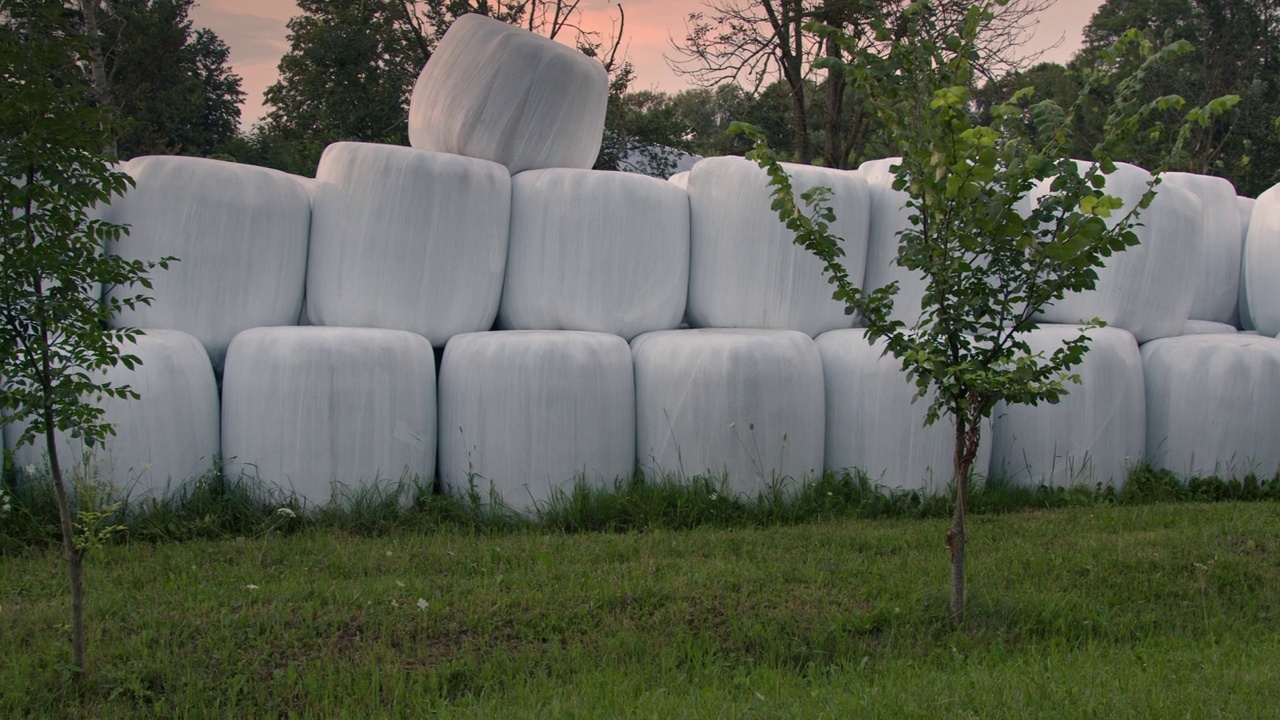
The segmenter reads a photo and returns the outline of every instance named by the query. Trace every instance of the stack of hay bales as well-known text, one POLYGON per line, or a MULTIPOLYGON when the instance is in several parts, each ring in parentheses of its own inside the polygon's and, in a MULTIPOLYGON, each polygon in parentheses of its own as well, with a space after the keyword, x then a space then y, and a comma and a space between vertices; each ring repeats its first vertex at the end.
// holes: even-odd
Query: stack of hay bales
MULTIPOLYGON (((947 422, 921 427, 928 400, 832 296, 821 262, 797 245, 772 210, 766 174, 743 158, 710 158, 669 180, 591 170, 603 132, 608 79, 597 61, 532 33, 480 16, 463 16, 449 30, 413 90, 408 147, 342 142, 325 149, 314 180, 212 160, 149 156, 124 164, 137 185, 103 212, 133 230, 108 251, 143 260, 175 255, 181 262, 154 274, 153 303, 124 312, 115 322, 146 331, 136 348, 142 366, 103 375, 141 391, 142 400, 104 403, 118 434, 102 448, 112 483, 150 493, 201 473, 221 455, 226 473, 247 472, 321 505, 339 488, 415 478, 526 509, 543 505, 576 480, 603 486, 639 467, 651 474, 711 475, 746 495, 832 470, 859 469, 887 487, 937 490, 950 481, 953 429, 947 422)), ((1181 473, 1271 474, 1280 469, 1280 422, 1274 416, 1280 380, 1280 187, 1249 200, 1220 178, 1169 173, 1136 229, 1142 244, 1109 259, 1093 291, 1074 294, 1044 309, 1026 341, 1049 354, 1097 318, 1108 326, 1087 330, 1091 350, 1076 371, 1083 381, 1056 405, 999 407, 988 425, 974 470, 1031 483, 1116 483, 1141 459, 1181 473)), ((788 165, 796 192, 826 186, 849 278, 867 290, 898 282, 893 318, 915 324, 925 288, 923 278, 897 265, 898 234, 911 226, 906 194, 892 189, 894 158, 846 171, 788 165)), ((1132 207, 1152 179, 1143 169, 1121 164, 1106 189, 1132 207)), ((19 464, 39 462, 30 449, 16 456, 19 464)))

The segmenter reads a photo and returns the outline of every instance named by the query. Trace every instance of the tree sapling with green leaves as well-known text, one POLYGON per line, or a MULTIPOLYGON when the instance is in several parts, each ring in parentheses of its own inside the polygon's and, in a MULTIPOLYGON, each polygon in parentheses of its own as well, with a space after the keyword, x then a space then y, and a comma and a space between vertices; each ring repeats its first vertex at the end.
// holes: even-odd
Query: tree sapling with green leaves
MULTIPOLYGON (((1089 340, 1084 332, 1050 354, 1033 353, 1025 338, 1040 310, 1069 293, 1093 289, 1106 258, 1139 242, 1134 229, 1141 211, 1151 204, 1160 175, 1157 170, 1140 201, 1126 210, 1121 199, 1106 192, 1107 176, 1115 170, 1116 153, 1150 113, 1183 107, 1179 96, 1143 100, 1143 80, 1154 68, 1191 49, 1184 41, 1157 50, 1136 33, 1126 34, 1109 52, 1112 60, 1136 51, 1143 60, 1124 78, 1099 70, 1085 76, 1080 100, 1067 109, 1050 100, 1035 102, 1030 87, 990 110, 990 125, 979 125, 969 104, 980 59, 979 36, 1001 1, 975 3, 959 26, 939 23, 931 2, 917 2, 891 21, 876 22, 877 39, 890 44, 884 56, 861 50, 836 28, 816 28, 850 53, 845 71, 868 97, 869 112, 884 123, 901 158, 894 167, 894 188, 906 192, 912 226, 900 233, 897 263, 926 280, 918 321, 912 326, 890 318, 897 283, 865 291, 851 282, 841 263, 842 249, 829 229, 834 216, 825 187, 809 190, 798 205, 787 174, 756 130, 740 126, 757 144, 749 156, 768 172, 773 189, 773 207, 801 245, 822 259, 836 299, 865 320, 869 340, 883 339, 923 398, 933 394, 925 422, 929 425, 945 415, 955 423, 953 466, 955 510, 947 540, 952 566, 951 616, 958 621, 964 616, 967 487, 979 446, 981 423, 998 404, 1056 403, 1078 377, 1069 372, 1082 361, 1089 340), (1093 164, 1073 161, 1072 132, 1090 90, 1106 84, 1116 98, 1105 121, 1105 139, 1092 150, 1093 164)), ((1235 105, 1236 97, 1224 97, 1189 112, 1173 146, 1179 145, 1191 129, 1235 105)))
POLYGON ((93 209, 125 191, 132 180, 101 156, 109 138, 110 114, 94 105, 81 68, 90 55, 65 6, 57 0, 0 0, 0 167, 0 379, 0 423, 24 426, 18 445, 43 441, 57 498, 72 599, 72 661, 77 678, 85 674, 83 558, 87 543, 77 540, 73 511, 56 445, 58 433, 65 431, 91 448, 113 433, 96 398, 137 398, 131 388, 102 380, 101 372, 119 363, 131 369, 140 361, 120 349, 138 336, 139 330, 107 327, 119 310, 150 301, 145 295, 100 298, 103 287, 150 287, 147 275, 155 266, 166 267, 171 258, 146 263, 104 253, 106 243, 118 240, 125 229, 96 217, 93 209))

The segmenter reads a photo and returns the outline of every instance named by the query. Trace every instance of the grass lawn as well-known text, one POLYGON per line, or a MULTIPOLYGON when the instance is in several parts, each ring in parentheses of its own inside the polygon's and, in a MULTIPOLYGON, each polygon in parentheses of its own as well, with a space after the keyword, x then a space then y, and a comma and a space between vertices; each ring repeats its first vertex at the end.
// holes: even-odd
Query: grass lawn
POLYGON ((78 690, 67 681, 69 604, 61 555, 50 547, 0 557, 0 717, 659 717, 947 717, 1280 717, 1280 503, 1231 503, 1077 507, 971 517, 969 616, 958 629, 946 620, 948 560, 944 546, 946 520, 925 519, 845 520, 763 528, 704 528, 626 533, 478 532, 455 528, 370 538, 319 528, 239 539, 109 545, 87 560, 90 681, 78 690))

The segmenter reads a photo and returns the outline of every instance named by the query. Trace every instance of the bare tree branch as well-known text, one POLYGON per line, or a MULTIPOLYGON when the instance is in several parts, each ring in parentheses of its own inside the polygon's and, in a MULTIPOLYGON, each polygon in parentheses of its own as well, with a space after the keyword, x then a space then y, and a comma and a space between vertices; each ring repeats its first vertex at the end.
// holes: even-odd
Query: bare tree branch
MULTIPOLYGON (((703 88, 732 82, 740 84, 754 94, 775 81, 785 82, 792 99, 796 158, 807 163, 811 144, 808 128, 809 103, 820 96, 826 121, 821 155, 827 164, 844 168, 859 138, 850 139, 842 133, 852 111, 845 102, 844 72, 832 67, 820 77, 813 65, 822 56, 839 60, 839 50, 809 28, 811 21, 838 28, 870 49, 878 44, 869 31, 869 20, 880 14, 896 15, 911 3, 907 0, 703 0, 703 8, 686 16, 684 38, 680 42, 669 36, 672 54, 664 56, 671 70, 703 88), (818 96, 805 86, 826 84, 825 92, 818 96)), ((977 69, 980 75, 994 77, 1035 64, 1043 53, 1026 54, 1022 49, 1038 24, 1037 15, 1057 0, 1012 0, 1001 9, 982 39, 983 66, 977 69)), ((959 22, 972 4, 969 0, 939 0, 933 4, 939 27, 950 27, 959 22)))

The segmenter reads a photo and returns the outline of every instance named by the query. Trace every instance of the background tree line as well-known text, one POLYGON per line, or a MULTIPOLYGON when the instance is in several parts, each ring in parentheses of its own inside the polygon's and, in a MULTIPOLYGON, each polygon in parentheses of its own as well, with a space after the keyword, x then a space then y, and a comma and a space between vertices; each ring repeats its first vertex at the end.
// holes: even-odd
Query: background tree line
MULTIPOLYGON (((582 28, 575 0, 299 0, 299 14, 289 22, 290 51, 280 60, 280 79, 266 91, 267 117, 247 132, 239 132, 241 81, 229 68, 227 46, 210 30, 193 28, 187 14, 194 0, 68 0, 83 20, 96 13, 106 87, 95 96, 118 112, 118 156, 173 153, 220 157, 312 176, 323 147, 340 140, 407 144, 407 106, 416 77, 455 17, 478 11, 560 40, 568 37, 585 52, 598 56, 610 71, 611 95, 599 168, 616 168, 639 152, 653 171, 664 174, 674 166, 672 149, 703 156, 745 153, 747 142, 726 132, 731 121, 742 120, 760 127, 782 158, 846 169, 886 153, 885 137, 843 68, 848 50, 826 41, 809 23, 829 24, 870 52, 889 43, 870 34, 872 19, 902 11, 906 0, 710 0, 686 18, 684 38, 674 42, 669 64, 697 86, 674 94, 631 89, 641 79, 617 49, 626 27, 620 5, 613 28, 582 28)), ((1139 28, 1155 42, 1184 39, 1197 46, 1194 52, 1160 72, 1153 93, 1184 95, 1193 105, 1228 93, 1242 96, 1238 110, 1202 132, 1176 161, 1176 169, 1219 175, 1231 180, 1242 194, 1255 195, 1280 180, 1280 0, 1107 0, 1087 24, 1084 47, 1065 65, 1035 62, 1022 49, 1036 14, 1053 0, 1011 0, 981 41, 990 62, 978 72, 971 111, 979 116, 1020 88, 1034 84, 1037 98, 1074 99, 1087 73, 1105 70, 1101 51, 1129 27, 1139 28)), ((1102 134, 1103 109, 1111 103, 1104 87, 1082 107, 1077 147, 1090 148, 1102 134)), ((1171 118, 1154 118, 1127 151, 1126 159, 1142 166, 1153 162, 1171 118)), ((959 18, 968 2, 942 3, 959 18)))
POLYGON ((110 152, 122 158, 148 154, 214 155, 238 137, 243 94, 240 78, 230 70, 228 46, 209 29, 193 27, 188 14, 195 0, 66 0, 64 7, 73 27, 81 33, 90 49, 82 68, 94 103, 112 113, 110 152))

